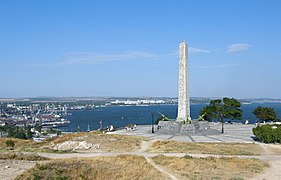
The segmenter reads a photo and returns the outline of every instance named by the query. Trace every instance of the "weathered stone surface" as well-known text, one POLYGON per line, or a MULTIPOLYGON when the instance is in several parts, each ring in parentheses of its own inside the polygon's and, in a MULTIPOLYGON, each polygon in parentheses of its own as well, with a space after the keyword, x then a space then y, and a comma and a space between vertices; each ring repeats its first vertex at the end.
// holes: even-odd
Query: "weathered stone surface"
POLYGON ((171 132, 176 133, 180 133, 181 125, 181 123, 174 121, 159 121, 158 126, 159 127, 159 131, 165 133, 165 132, 167 133, 171 132))
POLYGON ((220 132, 216 130, 212 129, 210 129, 210 125, 209 122, 203 121, 192 121, 191 124, 184 124, 180 122, 174 121, 159 121, 158 125, 158 129, 157 133, 169 134, 178 135, 178 134, 185 135, 201 135, 220 134, 220 132))
POLYGON ((179 46, 179 63, 178 86, 178 115, 176 121, 178 122, 182 122, 189 118, 190 121, 190 94, 189 89, 188 70, 188 49, 187 45, 185 41, 183 41, 179 46))

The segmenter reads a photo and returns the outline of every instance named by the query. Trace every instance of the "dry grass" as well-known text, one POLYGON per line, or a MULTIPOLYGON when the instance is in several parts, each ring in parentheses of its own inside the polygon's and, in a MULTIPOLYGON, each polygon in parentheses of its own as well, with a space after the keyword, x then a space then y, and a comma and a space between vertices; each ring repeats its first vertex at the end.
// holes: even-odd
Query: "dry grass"
POLYGON ((256 144, 234 143, 203 143, 187 142, 165 141, 157 141, 152 144, 148 151, 150 152, 165 153, 173 152, 178 153, 183 153, 204 154, 210 154, 229 155, 259 155, 265 152, 264 151, 260 146, 256 144))
POLYGON ((49 160, 49 158, 39 156, 36 154, 29 154, 17 153, 13 152, 11 153, 0 153, 0 159, 3 160, 17 160, 34 161, 40 161, 49 160))
POLYGON ((74 133, 65 135, 64 137, 58 138, 55 140, 51 142, 55 144, 61 143, 67 141, 85 141, 89 143, 96 144, 100 144, 100 148, 98 149, 91 150, 89 151, 108 152, 131 152, 139 149, 143 140, 147 140, 143 137, 135 136, 122 135, 114 134, 105 134, 97 132, 93 132, 87 133, 88 132, 85 132, 81 133, 74 133))
POLYGON ((164 179, 160 172, 153 168, 143 157, 128 155, 122 155, 114 157, 103 157, 83 159, 54 160, 48 163, 40 165, 39 164, 34 168, 27 171, 15 179, 25 179, 97 179, 129 179, 127 180, 136 179, 164 179))
POLYGON ((82 139, 83 140, 91 143, 100 144, 100 148, 99 150, 103 152, 130 152, 135 151, 139 149, 143 140, 147 140, 143 137, 135 136, 124 135, 112 134, 89 134, 88 136, 82 139))
POLYGON ((1 150, 5 150, 6 148, 6 142, 7 140, 11 140, 14 141, 15 144, 14 151, 19 151, 30 148, 39 148, 43 144, 45 143, 36 142, 32 140, 26 140, 14 138, 0 138, 0 146, 1 150))
POLYGON ((75 133, 65 134, 64 136, 57 138, 53 140, 42 142, 35 142, 32 140, 25 140, 13 138, 0 138, 0 148, 2 152, 8 150, 6 147, 6 140, 10 139, 15 142, 14 152, 26 151, 27 152, 36 152, 59 153, 69 153, 69 151, 55 150, 49 148, 51 144, 56 144, 71 140, 80 141, 86 141, 90 143, 96 144, 100 144, 100 149, 97 151, 106 152, 129 152, 134 151, 140 148, 141 142, 146 138, 135 136, 131 136, 112 134, 104 134, 97 132, 81 132, 79 133, 75 133))
POLYGON ((32 140, 26 140, 14 138, 0 138, 0 147, 1 149, 5 149, 6 147, 6 142, 7 140, 11 140, 15 142, 15 146, 14 148, 16 149, 28 147, 40 147, 42 144, 43 143, 39 143, 32 140))
POLYGON ((229 158, 199 158, 185 157, 181 158, 175 157, 168 157, 162 155, 152 158, 156 163, 162 165, 170 170, 174 173, 180 175, 184 179, 242 179, 246 178, 247 179, 254 176, 258 173, 262 172, 265 169, 269 167, 268 163, 260 160, 254 159, 229 158))
POLYGON ((39 152, 56 153, 67 153, 67 151, 61 151, 49 149, 41 148, 49 144, 51 141, 40 142, 36 142, 32 140, 26 140, 14 138, 0 138, 0 152, 7 152, 5 151, 14 152, 39 152), (7 140, 11 140, 14 141, 15 145, 15 146, 12 151, 6 147, 6 142, 7 140))

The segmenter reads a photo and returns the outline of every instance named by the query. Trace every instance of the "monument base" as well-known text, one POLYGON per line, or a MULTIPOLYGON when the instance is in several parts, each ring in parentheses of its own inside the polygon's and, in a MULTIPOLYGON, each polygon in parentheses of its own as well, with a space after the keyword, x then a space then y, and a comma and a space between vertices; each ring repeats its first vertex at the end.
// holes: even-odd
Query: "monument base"
MULTIPOLYGON (((174 121, 177 122, 184 123, 189 122, 191 122, 191 117, 187 117, 189 118, 178 118, 174 121)), ((191 123, 189 123, 189 124, 190 124, 191 123)))
POLYGON ((210 128, 210 126, 209 122, 203 121, 191 121, 191 123, 189 124, 185 124, 181 122, 175 121, 159 121, 158 125, 158 129, 157 133, 167 134, 171 134, 176 135, 174 134, 187 135, 214 135, 221 134, 221 132, 217 130, 213 129, 210 128))

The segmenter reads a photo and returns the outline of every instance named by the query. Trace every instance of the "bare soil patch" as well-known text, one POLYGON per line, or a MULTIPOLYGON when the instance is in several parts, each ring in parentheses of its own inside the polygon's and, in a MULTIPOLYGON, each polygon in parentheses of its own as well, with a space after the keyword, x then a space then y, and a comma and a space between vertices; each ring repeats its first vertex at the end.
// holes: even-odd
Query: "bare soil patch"
POLYGON ((265 154, 268 155, 281 155, 281 145, 279 144, 268 144, 260 143, 259 145, 265 150, 265 154))
POLYGON ((0 179, 3 180, 9 180, 13 179, 18 175, 22 174, 24 172, 28 169, 33 168, 36 164, 36 162, 32 161, 28 161, 10 160, 0 160, 0 179))

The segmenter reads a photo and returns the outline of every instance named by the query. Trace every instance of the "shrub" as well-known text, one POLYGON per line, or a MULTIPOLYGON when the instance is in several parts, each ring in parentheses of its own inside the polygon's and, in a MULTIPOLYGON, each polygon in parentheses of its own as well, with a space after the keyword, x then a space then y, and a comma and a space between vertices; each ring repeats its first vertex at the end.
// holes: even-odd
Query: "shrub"
POLYGON ((266 124, 268 125, 263 125, 253 128, 253 132, 257 139, 258 139, 262 142, 267 143, 281 143, 281 125, 272 125, 266 124))
POLYGON ((15 144, 13 140, 10 139, 6 141, 6 144, 7 148, 12 149, 14 148, 15 144))

